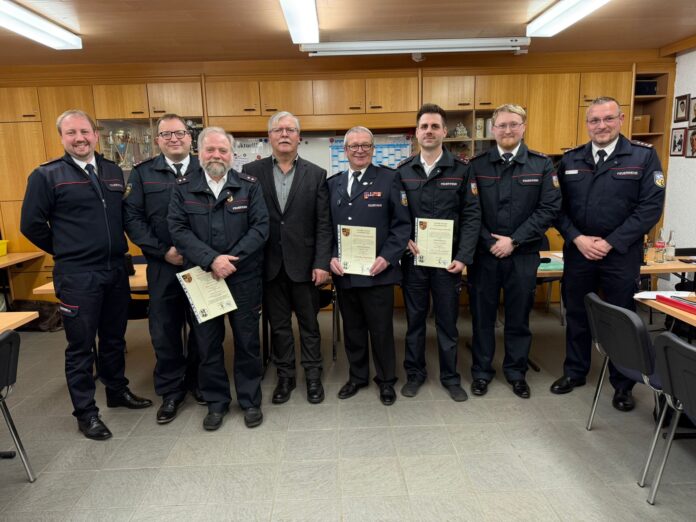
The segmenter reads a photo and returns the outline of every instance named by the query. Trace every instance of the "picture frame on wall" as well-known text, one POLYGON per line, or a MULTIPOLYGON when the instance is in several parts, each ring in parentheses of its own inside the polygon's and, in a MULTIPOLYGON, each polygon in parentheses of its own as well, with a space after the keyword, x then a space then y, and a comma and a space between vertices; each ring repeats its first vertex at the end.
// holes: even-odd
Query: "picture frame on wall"
POLYGON ((688 128, 688 139, 686 145, 686 156, 690 158, 696 158, 696 126, 688 128))
POLYGON ((696 97, 691 97, 690 99, 688 116, 687 114, 690 127, 691 126, 696 126, 696 97))
POLYGON ((675 129, 672 129, 670 144, 670 156, 684 156, 685 154, 687 143, 686 145, 687 135, 688 128, 679 128, 675 129))
POLYGON ((683 122, 689 120, 691 115, 690 108, 690 94, 675 97, 674 112, 674 123, 683 122))

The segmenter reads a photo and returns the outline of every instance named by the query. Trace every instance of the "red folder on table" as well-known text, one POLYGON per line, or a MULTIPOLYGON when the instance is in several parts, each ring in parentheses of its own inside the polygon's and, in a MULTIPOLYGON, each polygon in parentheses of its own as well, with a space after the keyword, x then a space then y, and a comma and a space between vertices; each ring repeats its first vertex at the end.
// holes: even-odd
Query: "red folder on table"
POLYGON ((695 298, 683 298, 674 296, 670 297, 661 295, 657 295, 656 300, 663 303, 668 305, 693 314, 696 314, 696 301, 692 300, 695 298))

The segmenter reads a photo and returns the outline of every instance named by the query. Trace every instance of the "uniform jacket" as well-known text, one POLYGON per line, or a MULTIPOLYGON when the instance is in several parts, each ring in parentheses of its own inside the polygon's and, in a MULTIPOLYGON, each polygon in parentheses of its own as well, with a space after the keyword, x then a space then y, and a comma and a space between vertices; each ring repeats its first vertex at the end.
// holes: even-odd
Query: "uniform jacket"
MULTIPOLYGON (((420 162, 420 154, 412 156, 399 165, 399 172, 408 200, 408 204, 413 223, 417 217, 424 218, 449 219, 454 221, 453 258, 467 265, 472 263, 481 225, 481 212, 475 178, 469 176, 466 163, 454 157, 448 150, 444 149, 442 156, 428 179, 420 162)), ((410 239, 414 239, 414 231, 412 227, 410 239)))
POLYGON ((169 230, 175 246, 185 259, 186 267, 199 266, 207 271, 217 256, 224 254, 240 257, 235 263, 237 271, 227 278, 228 282, 235 281, 239 282, 260 275, 262 270, 264 244, 268 237, 268 215, 260 186, 254 177, 230 169, 227 174, 227 180, 217 199, 207 184, 204 171, 200 167, 197 173, 177 179, 177 185, 173 192, 168 213, 169 230))
POLYGON ((257 178, 262 188, 269 215, 270 231, 264 254, 264 280, 271 280, 276 277, 282 264, 290 280, 297 282, 307 282, 312 280, 312 269, 317 268, 328 271, 331 254, 332 233, 329 206, 329 195, 326 180, 326 171, 315 164, 298 157, 292 182, 285 209, 281 212, 274 181, 272 156, 244 165, 243 171, 257 178))
MULTIPOLYGON (((140 247, 147 258, 162 259, 173 244, 168 228, 167 215, 172 192, 176 184, 176 175, 171 169, 166 161, 164 154, 160 155, 140 163, 133 168, 129 177, 124 202, 124 220, 126 232, 133 243, 140 247)), ((196 157, 190 155, 190 160, 185 176, 194 175, 199 169, 199 163, 196 157)))
POLYGON ((546 155, 529 150, 523 142, 515 156, 507 167, 495 146, 471 159, 469 166, 471 180, 476 180, 482 212, 482 224, 478 244, 478 251, 488 253, 496 241, 491 235, 492 233, 511 237, 520 244, 512 254, 537 252, 541 249, 542 241, 545 232, 559 213, 561 206, 561 193, 558 180, 551 161, 546 155))
POLYGON ((398 173, 389 168, 370 165, 362 176, 358 189, 349 197, 347 193, 348 174, 345 172, 332 176, 328 181, 331 214, 333 230, 332 257, 338 257, 338 225, 350 225, 375 227, 377 236, 376 255, 383 257, 390 265, 375 277, 347 274, 340 276, 333 275, 334 282, 338 288, 365 287, 399 283, 401 279, 400 259, 406 249, 411 228, 411 222, 398 173))
POLYGON ((62 157, 45 163, 33 171, 29 178, 21 214, 21 232, 34 244, 55 257, 55 273, 68 273, 97 270, 108 270, 123 265, 127 244, 123 231, 122 214, 122 199, 124 191, 123 171, 115 164, 96 153, 97 172, 103 199, 90 180, 86 172, 75 163, 67 153, 62 157))
POLYGON ((643 237, 658 221, 663 209, 665 179, 655 150, 649 145, 629 140, 621 134, 615 149, 596 172, 590 142, 565 153, 558 168, 558 175, 563 195, 562 209, 556 225, 566 242, 572 242, 578 235, 591 235, 604 238, 618 253, 625 254, 633 244, 641 242, 643 237))

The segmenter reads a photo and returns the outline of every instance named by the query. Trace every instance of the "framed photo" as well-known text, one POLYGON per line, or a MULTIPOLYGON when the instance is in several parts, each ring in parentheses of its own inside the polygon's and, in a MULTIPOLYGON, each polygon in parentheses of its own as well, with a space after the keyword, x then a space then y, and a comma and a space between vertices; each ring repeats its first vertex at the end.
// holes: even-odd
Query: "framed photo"
POLYGON ((684 128, 678 128, 676 129, 672 129, 670 145, 670 156, 684 156, 687 146, 687 131, 690 129, 684 128))
POLYGON ((689 94, 675 97, 674 113, 674 121, 675 123, 687 121, 691 119, 690 104, 690 96, 689 94))
POLYGON ((692 98, 690 98, 690 100, 688 116, 689 125, 692 126, 696 126, 696 97, 692 98))
POLYGON ((696 126, 688 128, 688 140, 686 146, 686 156, 692 158, 696 158, 696 126))

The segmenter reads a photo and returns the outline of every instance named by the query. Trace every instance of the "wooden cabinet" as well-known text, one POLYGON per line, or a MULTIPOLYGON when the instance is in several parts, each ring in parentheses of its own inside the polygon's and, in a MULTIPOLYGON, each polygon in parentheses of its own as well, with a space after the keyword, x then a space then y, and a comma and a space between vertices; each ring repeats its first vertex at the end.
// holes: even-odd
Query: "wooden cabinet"
POLYGON ((13 87, 11 88, 0 88, 0 122, 40 121, 41 117, 37 92, 36 87, 13 87))
POLYGON ((8 249, 9 252, 28 252, 39 251, 39 249, 28 240, 20 231, 20 221, 22 201, 0 201, 0 215, 2 216, 3 228, 3 239, 9 240, 8 249))
POLYGON ((50 301, 57 302, 57 298, 53 295, 38 295, 33 293, 33 289, 37 287, 53 281, 53 275, 51 271, 38 271, 36 272, 12 270, 10 274, 10 282, 12 293, 14 299, 50 301))
POLYGON ((24 199, 27 177, 37 166, 45 161, 45 155, 42 126, 40 122, 23 122, 19 123, 0 123, 0 199, 4 201, 19 200, 24 199))
POLYGON ((95 112, 97 119, 116 119, 149 118, 147 89, 145 84, 124 84, 122 85, 93 85, 93 92, 95 112))
POLYGON ((206 99, 208 116, 257 116, 261 114, 260 106, 259 82, 255 81, 211 81, 206 83, 206 99))
POLYGON ((149 101, 149 116, 153 118, 158 118, 168 113, 172 113, 184 117, 203 117, 203 108, 200 82, 181 82, 179 83, 147 83, 147 94, 149 101))
MULTIPOLYGON (((586 123, 586 115, 587 107, 581 106, 578 110, 577 123, 576 146, 580 145, 589 141, 586 123)), ((621 111, 625 114, 625 119, 621 131, 625 136, 629 136, 629 129, 631 118, 631 105, 621 105, 621 111)))
POLYGON ((312 80, 290 80, 286 81, 260 81, 260 94, 262 111, 262 115, 270 115, 280 111, 287 111, 292 113, 297 116, 302 115, 309 115, 313 114, 312 80))
POLYGON ((501 105, 509 103, 526 107, 528 102, 527 75, 521 74, 514 74, 510 75, 502 75, 476 76, 475 85, 475 109, 488 109, 492 110, 501 105))
POLYGON ((39 99, 42 110, 43 119, 42 123, 44 142, 47 158, 54 158, 65 154, 56 126, 56 119, 65 111, 71 109, 79 109, 88 113, 92 118, 96 119, 92 87, 88 85, 72 86, 38 87, 38 93, 39 99))
POLYGON ((446 110, 451 111, 460 111, 473 109, 474 105, 474 97, 475 77, 471 76, 434 76, 432 77, 423 77, 423 103, 434 103, 446 110))
POLYGON ((366 110, 367 113, 409 112, 418 110, 418 79, 415 77, 408 77, 370 78, 366 79, 366 99, 367 103, 366 110))
POLYGON ((526 142, 530 148, 547 154, 562 154, 565 150, 575 147, 577 142, 578 97, 580 81, 580 73, 570 73, 568 74, 537 74, 529 75, 528 82, 529 87, 528 116, 526 135, 526 142))
POLYGON ((580 106, 588 106, 592 100, 601 96, 606 96, 615 98, 622 105, 630 105, 631 101, 633 80, 633 73, 629 71, 621 72, 593 72, 581 74, 580 89, 580 106))
POLYGON ((365 113, 365 79, 334 79, 332 80, 313 80, 313 94, 314 114, 319 115, 365 113))

